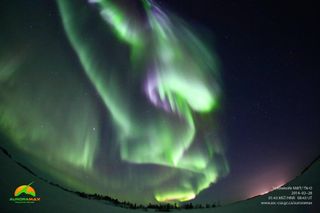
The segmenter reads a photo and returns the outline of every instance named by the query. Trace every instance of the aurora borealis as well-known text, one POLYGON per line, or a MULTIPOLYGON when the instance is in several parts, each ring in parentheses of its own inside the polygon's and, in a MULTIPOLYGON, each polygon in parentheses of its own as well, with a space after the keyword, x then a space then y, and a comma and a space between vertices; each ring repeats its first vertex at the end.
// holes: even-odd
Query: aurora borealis
POLYGON ((58 0, 57 5, 61 18, 61 24, 70 43, 78 69, 66 72, 66 67, 61 71, 60 66, 68 66, 66 61, 60 58, 59 64, 47 67, 44 61, 32 63, 27 56, 12 56, 10 52, 5 54, 10 59, 1 61, 1 86, 0 125, 12 141, 12 145, 27 156, 26 164, 30 164, 62 185, 79 191, 109 195, 119 199, 142 203, 153 202, 188 201, 229 172, 219 134, 218 108, 221 92, 217 60, 214 56, 184 22, 169 12, 165 13, 155 1, 141 1, 140 5, 144 12, 143 16, 128 6, 108 0, 96 1, 68 1, 58 0), (30 76, 38 76, 42 81, 33 82, 30 76), (52 73, 56 74, 57 78, 52 78, 52 73), (23 83, 28 81, 28 87, 23 83))
MULTIPOLYGON (((315 7, 309 4, 281 1, 189 0, 111 0, 107 1, 89 0, 45 1, 41 0, 2 0, 0 10, 0 149, 8 152, 12 158, 5 159, 7 153, 2 153, 0 184, 1 197, 10 196, 18 186, 31 183, 42 200, 40 206, 48 204, 56 206, 60 188, 53 186, 55 193, 49 197, 46 193, 48 183, 42 181, 39 177, 70 190, 101 194, 138 204, 151 202, 188 200, 194 204, 230 203, 261 194, 287 182, 297 176, 319 153, 319 139, 318 80, 317 45, 319 36, 315 32, 318 26, 315 7), (16 169, 11 168, 13 159, 20 163, 16 169), (23 166, 30 169, 35 175, 22 175, 29 172, 23 166)), ((86 203, 101 203, 94 201, 79 199, 86 203)), ((37 212, 35 206, 25 210, 37 212)), ((78 204, 68 203, 67 208, 78 204)))

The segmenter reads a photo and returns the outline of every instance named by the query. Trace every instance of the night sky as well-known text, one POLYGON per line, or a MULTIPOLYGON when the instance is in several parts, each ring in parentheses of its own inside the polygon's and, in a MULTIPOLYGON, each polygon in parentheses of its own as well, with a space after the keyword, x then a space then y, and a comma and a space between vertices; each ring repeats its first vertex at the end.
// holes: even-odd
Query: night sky
POLYGON ((99 193, 134 202, 179 201, 194 199, 195 204, 216 201, 229 202, 247 198, 264 193, 291 180, 319 154, 319 119, 317 93, 319 46, 315 7, 311 2, 297 3, 289 1, 222 1, 208 0, 196 1, 176 0, 156 1, 150 5, 121 0, 103 3, 82 1, 18 1, 6 0, 1 5, 0 62, 0 130, 7 140, 1 139, 1 145, 10 151, 13 156, 42 176, 65 187, 90 193, 99 193))

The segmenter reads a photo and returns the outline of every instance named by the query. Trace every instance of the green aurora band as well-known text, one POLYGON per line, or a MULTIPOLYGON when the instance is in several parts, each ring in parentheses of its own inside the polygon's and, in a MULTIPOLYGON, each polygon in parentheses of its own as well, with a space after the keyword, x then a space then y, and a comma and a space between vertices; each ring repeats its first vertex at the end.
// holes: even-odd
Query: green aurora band
POLYGON ((70 1, 58 0, 57 5, 60 12, 63 27, 76 56, 72 58, 73 64, 63 57, 63 50, 55 50, 59 54, 36 63, 29 62, 31 56, 19 55, 13 50, 0 57, 0 128, 10 139, 14 148, 27 157, 21 157, 24 161, 64 186, 89 193, 105 194, 123 200, 140 203, 157 202, 173 202, 190 200, 229 172, 222 145, 219 139, 218 110, 221 93, 216 58, 190 30, 184 22, 168 12, 164 13, 154 1, 141 0, 145 14, 144 21, 134 10, 110 0, 70 1), (59 73, 60 78, 52 79, 52 73, 59 73), (42 81, 36 81, 29 76, 36 76, 42 81), (60 62, 55 65, 51 60, 60 62))

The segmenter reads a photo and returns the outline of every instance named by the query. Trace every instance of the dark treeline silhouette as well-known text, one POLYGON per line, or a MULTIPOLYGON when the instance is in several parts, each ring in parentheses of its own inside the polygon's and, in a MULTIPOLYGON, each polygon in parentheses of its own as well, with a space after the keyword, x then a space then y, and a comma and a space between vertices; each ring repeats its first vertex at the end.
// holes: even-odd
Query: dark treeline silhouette
MULTIPOLYGON (((155 211, 168 212, 171 210, 194 209, 199 209, 210 208, 221 207, 220 202, 209 204, 201 205, 203 204, 181 203, 183 204, 176 203, 170 204, 172 203, 165 203, 153 204, 149 203, 148 205, 144 205, 132 203, 124 201, 120 201, 117 199, 110 197, 106 195, 93 194, 89 194, 82 192, 74 191, 66 188, 56 183, 50 181, 36 174, 29 168, 13 158, 12 156, 4 147, 0 146, 0 150, 7 156, 22 168, 34 176, 47 183, 51 185, 59 188, 67 192, 72 193, 84 198, 88 199, 106 201, 106 204, 114 205, 114 206, 131 209, 141 209, 147 211, 152 208, 155 211)), ((300 176, 304 173, 316 162, 320 160, 320 154, 316 159, 309 164, 301 173, 300 176)), ((3 137, 0 131, 0 138, 3 137)))
MULTIPOLYGON (((204 205, 200 204, 184 203, 186 204, 172 203, 162 203, 156 204, 150 203, 147 205, 132 203, 125 201, 120 201, 111 197, 105 195, 95 194, 87 194, 83 192, 73 192, 75 193, 79 196, 84 198, 98 200, 106 201, 111 203, 116 206, 124 208, 133 209, 141 209, 147 211, 150 209, 157 211, 169 212, 171 210, 192 209, 193 209, 214 208, 218 206, 217 204, 206 204, 204 205)), ((60 186, 58 185, 58 187, 62 187, 60 186)))

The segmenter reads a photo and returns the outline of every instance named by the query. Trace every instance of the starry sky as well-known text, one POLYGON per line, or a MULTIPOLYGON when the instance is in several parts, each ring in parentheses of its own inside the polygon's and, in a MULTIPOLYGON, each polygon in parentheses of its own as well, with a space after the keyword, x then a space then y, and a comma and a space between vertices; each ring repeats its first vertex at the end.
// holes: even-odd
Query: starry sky
POLYGON ((0 131, 5 136, 1 143, 18 159, 43 176, 66 187, 85 192, 105 194, 121 199, 141 203, 192 200, 197 203, 217 201, 228 202, 255 196, 287 182, 293 178, 319 154, 319 117, 316 93, 317 50, 316 12, 312 4, 279 3, 275 1, 262 2, 250 1, 187 1, 177 0, 134 2, 122 1, 57 1, 47 2, 35 0, 31 1, 4 1, 1 8, 0 63, 0 131))

